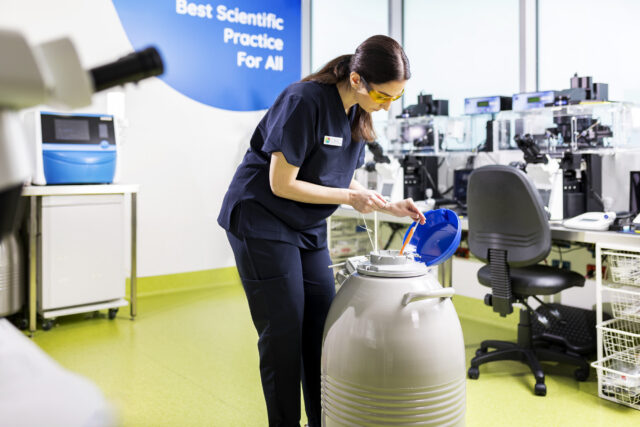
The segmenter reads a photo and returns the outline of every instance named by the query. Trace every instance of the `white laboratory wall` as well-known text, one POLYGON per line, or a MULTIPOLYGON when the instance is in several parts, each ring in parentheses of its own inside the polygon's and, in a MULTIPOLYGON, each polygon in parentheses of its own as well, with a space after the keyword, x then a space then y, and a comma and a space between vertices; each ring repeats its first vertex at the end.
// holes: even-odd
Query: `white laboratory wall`
MULTIPOLYGON (((216 218, 229 182, 247 147, 254 128, 264 112, 243 113, 220 110, 196 102, 177 92, 158 79, 153 79, 125 87, 123 106, 127 121, 122 157, 121 182, 141 184, 138 200, 138 276, 149 276, 203 270, 235 265, 223 230, 217 225, 216 218)), ((45 0, 0 0, 0 27, 20 30, 32 44, 67 35, 73 40, 84 65, 88 68, 112 61, 132 50, 112 3, 108 0, 58 0, 54 2, 45 0)), ((106 95, 97 95, 87 111, 104 112, 107 108, 106 95)), ((211 84, 220 84, 212 74, 211 84)))
POLYGON ((592 76, 595 82, 609 83, 609 99, 619 101, 627 101, 640 103, 640 81, 637 76, 640 65, 640 57, 637 50, 637 44, 640 39, 640 27, 637 20, 640 15, 640 3, 636 0, 610 0, 605 2, 598 0, 539 0, 539 86, 541 90, 565 89, 570 87, 570 77, 577 73, 581 76, 592 76))
POLYGON ((311 38, 312 42, 311 57, 311 66, 313 71, 317 70, 330 60, 340 55, 353 53, 358 45, 368 37, 378 34, 388 35, 388 0, 313 0, 311 6, 311 38))
MULTIPOLYGON (((570 78, 576 73, 581 76, 592 76, 594 82, 609 84, 609 99, 616 101, 624 101, 640 103, 640 81, 637 77, 640 66, 640 57, 637 53, 636 45, 640 37, 640 28, 637 23, 640 12, 640 3, 636 0, 612 0, 605 2, 594 0, 567 0, 561 1, 539 0, 539 86, 541 90, 564 89, 570 87, 570 78)), ((625 211, 629 209, 629 170, 640 170, 640 153, 616 153, 616 155, 603 157, 603 196, 608 198, 612 203, 612 210, 625 211)), ((640 141, 633 141, 637 145, 640 141)))
MULTIPOLYGON (((389 23, 388 0, 312 0, 311 7, 311 67, 313 71, 319 70, 324 64, 341 55, 354 53, 358 45, 371 36, 379 34, 389 35, 389 23)), ((381 111, 372 114, 373 120, 379 122, 388 119, 388 113, 381 111)))
POLYGON ((470 97, 498 95, 510 96, 519 91, 519 59, 518 0, 455 0, 404 0, 404 39, 405 49, 412 66, 412 79, 408 82, 404 99, 404 105, 416 104, 417 94, 423 91, 437 99, 449 99, 449 114, 453 116, 463 114, 464 98, 470 97))

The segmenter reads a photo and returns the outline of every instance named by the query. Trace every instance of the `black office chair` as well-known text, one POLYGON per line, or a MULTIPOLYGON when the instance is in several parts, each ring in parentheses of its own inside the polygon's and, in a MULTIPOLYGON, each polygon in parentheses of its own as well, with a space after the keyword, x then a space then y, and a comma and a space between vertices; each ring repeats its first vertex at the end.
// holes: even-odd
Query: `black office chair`
MULTIPOLYGON (((548 322, 540 312, 532 310, 527 301, 530 296, 544 304, 537 296, 555 294, 567 288, 584 285, 585 278, 574 272, 539 264, 551 250, 551 237, 547 214, 544 209, 540 195, 530 179, 525 173, 515 167, 499 165, 492 165, 476 169, 469 177, 467 200, 469 226, 468 239, 470 252, 486 264, 478 271, 478 279, 481 284, 492 288, 492 293, 485 296, 485 302, 503 317, 513 312, 512 304, 518 302, 525 306, 520 311, 517 343, 492 340, 483 341, 471 363, 468 373, 469 378, 478 379, 480 365, 491 361, 504 360, 522 361, 530 367, 536 380, 535 394, 545 396, 546 392, 545 377, 539 361, 558 361, 578 366, 574 376, 579 380, 586 380, 589 373, 589 362, 582 356, 557 346, 533 338, 531 319, 535 317, 544 324, 548 322)), ((561 317, 557 310, 549 308, 548 313, 558 319, 561 317)))

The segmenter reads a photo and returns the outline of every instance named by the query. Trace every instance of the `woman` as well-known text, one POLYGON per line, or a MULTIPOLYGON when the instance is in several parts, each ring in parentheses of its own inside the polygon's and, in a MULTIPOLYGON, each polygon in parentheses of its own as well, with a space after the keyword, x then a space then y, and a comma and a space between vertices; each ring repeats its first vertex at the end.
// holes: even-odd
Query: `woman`
POLYGON ((398 216, 409 216, 424 223, 424 216, 410 199, 389 203, 377 192, 366 189, 353 179, 354 171, 363 164, 365 141, 373 141, 375 137, 370 113, 382 109, 388 110, 391 102, 400 98, 410 74, 408 60, 400 45, 389 37, 378 35, 365 40, 352 55, 343 55, 329 62, 321 70, 286 88, 261 120, 252 137, 250 147, 235 174, 223 202, 218 222, 227 232, 250 308, 252 319, 259 335, 260 370, 270 426, 300 426, 300 380, 302 384, 306 413, 311 427, 320 426, 320 358, 324 323, 335 291, 326 239, 326 219, 342 204, 348 204, 363 213, 379 210, 398 216))

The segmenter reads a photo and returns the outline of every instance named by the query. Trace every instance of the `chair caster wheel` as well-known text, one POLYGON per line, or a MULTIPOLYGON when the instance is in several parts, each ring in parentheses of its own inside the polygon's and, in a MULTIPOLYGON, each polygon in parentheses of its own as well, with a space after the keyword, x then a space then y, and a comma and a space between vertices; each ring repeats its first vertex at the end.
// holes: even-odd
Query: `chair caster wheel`
POLYGON ((477 367, 470 367, 468 370, 468 378, 473 379, 478 379, 479 377, 479 368, 477 367))
POLYGON ((108 318, 112 320, 115 319, 116 316, 118 312, 118 308, 112 308, 108 310, 108 318))
POLYGON ((589 369, 587 368, 579 368, 574 371, 574 376, 576 380, 582 382, 587 380, 589 376, 589 369))
POLYGON ((543 383, 536 383, 535 386, 534 391, 536 395, 541 396, 545 396, 547 392, 546 385, 543 383))

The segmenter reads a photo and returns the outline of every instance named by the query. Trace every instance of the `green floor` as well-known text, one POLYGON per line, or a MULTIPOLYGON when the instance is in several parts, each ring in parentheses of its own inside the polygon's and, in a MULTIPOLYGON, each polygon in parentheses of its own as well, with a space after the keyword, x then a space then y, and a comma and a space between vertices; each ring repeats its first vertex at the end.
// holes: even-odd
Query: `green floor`
MULTIPOLYGON (((112 322, 103 315, 98 317, 74 316, 59 319, 58 324, 49 332, 38 331, 34 337, 36 343, 66 368, 93 379, 119 411, 124 426, 266 426, 266 414, 259 379, 256 343, 257 335, 252 325, 242 288, 238 285, 210 288, 139 298, 139 316, 132 322, 124 311, 112 322)), ((533 379, 525 366, 514 362, 501 362, 482 366, 479 380, 468 380, 466 426, 640 426, 640 412, 597 397, 595 372, 587 383, 577 383, 572 376, 572 369, 546 364, 548 396, 539 398, 532 393, 533 379)), ((456 303, 462 322, 469 360, 480 341, 487 338, 515 339, 515 330, 498 326, 501 322, 485 323, 474 320, 470 314, 474 312, 468 301, 460 300, 456 303)))

